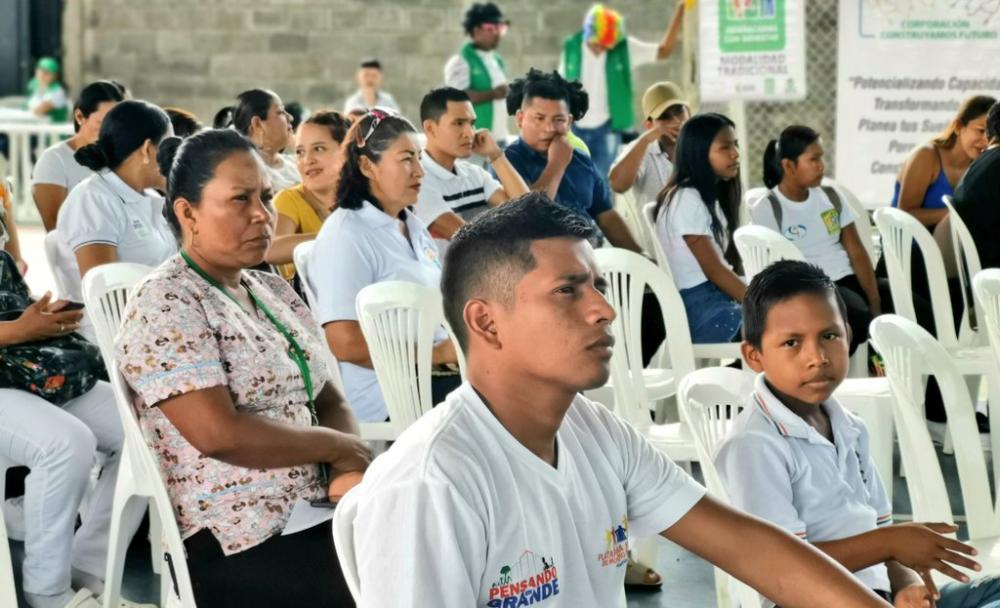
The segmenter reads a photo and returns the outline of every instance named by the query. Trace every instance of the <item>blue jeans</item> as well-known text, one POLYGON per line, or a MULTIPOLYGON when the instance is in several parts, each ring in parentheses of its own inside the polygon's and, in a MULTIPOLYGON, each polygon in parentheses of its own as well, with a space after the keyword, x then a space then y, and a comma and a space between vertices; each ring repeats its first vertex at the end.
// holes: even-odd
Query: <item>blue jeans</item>
POLYGON ((576 126, 572 127, 574 133, 584 141, 590 150, 590 157, 599 173, 604 180, 608 180, 608 175, 616 154, 620 140, 620 136, 611 130, 610 120, 598 127, 589 129, 576 126))
POLYGON ((974 580, 969 583, 961 583, 955 582, 944 585, 939 588, 941 596, 936 604, 937 608, 1000 608, 1000 576, 985 576, 974 580))
POLYGON ((692 343, 718 343, 734 341, 740 330, 742 322, 741 307, 737 302, 724 293, 709 280, 694 287, 683 289, 679 292, 684 303, 690 329, 692 343))

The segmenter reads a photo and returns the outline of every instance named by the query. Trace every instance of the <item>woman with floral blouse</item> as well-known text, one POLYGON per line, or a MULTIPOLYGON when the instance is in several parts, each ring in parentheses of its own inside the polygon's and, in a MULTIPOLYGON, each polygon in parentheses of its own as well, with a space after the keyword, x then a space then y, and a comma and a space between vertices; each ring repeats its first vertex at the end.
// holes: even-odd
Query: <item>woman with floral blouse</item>
POLYGON ((262 262, 272 239, 275 218, 267 174, 253 144, 233 130, 208 130, 183 141, 172 138, 161 144, 158 159, 167 182, 166 218, 180 237, 182 251, 162 264, 133 293, 117 343, 118 365, 135 394, 140 426, 159 459, 188 555, 188 563, 197 602, 203 606, 353 606, 337 561, 329 522, 286 536, 281 535, 296 502, 327 499, 330 477, 365 471, 371 454, 358 436, 355 416, 329 379, 320 350, 325 347, 316 325, 305 305, 280 276, 245 270, 262 262))

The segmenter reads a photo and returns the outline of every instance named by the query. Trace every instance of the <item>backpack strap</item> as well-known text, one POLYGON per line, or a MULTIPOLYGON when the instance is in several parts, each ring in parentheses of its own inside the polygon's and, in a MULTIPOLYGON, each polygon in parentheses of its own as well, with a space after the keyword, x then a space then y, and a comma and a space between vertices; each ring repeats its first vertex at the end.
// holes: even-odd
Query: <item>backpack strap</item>
POLYGON ((831 186, 825 186, 825 185, 820 188, 827 196, 834 208, 838 212, 838 217, 842 214, 843 203, 839 193, 836 189, 831 186))
POLYGON ((777 197, 773 191, 769 190, 767 194, 767 198, 770 204, 777 226, 777 231, 782 234, 782 223, 783 213, 781 205, 777 197))

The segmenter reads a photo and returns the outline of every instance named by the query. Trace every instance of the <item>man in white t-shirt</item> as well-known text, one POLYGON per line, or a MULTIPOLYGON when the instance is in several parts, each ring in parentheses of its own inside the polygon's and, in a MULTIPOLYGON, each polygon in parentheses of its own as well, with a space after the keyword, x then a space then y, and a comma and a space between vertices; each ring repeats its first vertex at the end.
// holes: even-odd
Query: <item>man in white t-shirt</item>
POLYGON ((606 384, 614 340, 610 332, 615 313, 604 297, 605 282, 594 261, 591 225, 540 193, 532 193, 488 211, 457 232, 445 261, 442 285, 445 313, 467 357, 467 382, 402 434, 397 442, 369 468, 362 483, 348 493, 337 508, 338 528, 350 517, 362 606, 508 607, 529 605, 574 607, 624 605, 622 591, 630 539, 656 532, 726 569, 788 607, 887 606, 820 552, 776 527, 723 506, 612 411, 579 395, 582 391, 606 384))
POLYGON ((508 117, 506 111, 506 102, 508 75, 506 63, 501 55, 496 50, 509 25, 509 21, 504 16, 497 5, 492 2, 472 4, 465 13, 463 26, 470 39, 444 66, 444 84, 464 91, 468 94, 476 112, 475 127, 489 129, 495 140, 503 145, 508 137, 508 117))
POLYGON ((376 107, 386 108, 398 112, 399 107, 393 96, 382 88, 384 75, 381 63, 378 59, 372 58, 361 62, 356 73, 356 79, 359 87, 357 91, 346 100, 344 106, 344 115, 354 110, 362 109, 366 111, 376 107))
POLYGON ((469 97, 464 91, 449 86, 431 90, 421 101, 420 111, 423 129, 428 141, 420 159, 425 172, 414 213, 425 223, 436 238, 450 240, 456 230, 486 209, 528 192, 528 188, 521 176, 512 166, 487 129, 475 129, 473 125, 476 115, 469 97), (487 158, 499 178, 499 182, 480 166, 462 160, 473 154, 487 158))
POLYGON ((690 109, 678 85, 668 81, 652 84, 645 92, 642 99, 642 107, 646 132, 629 144, 611 168, 608 181, 612 191, 623 193, 631 189, 640 207, 655 200, 668 182, 673 170, 673 159, 680 130, 690 116, 690 109))
POLYGON ((678 0, 671 22, 659 43, 650 43, 626 34, 623 18, 618 12, 599 4, 593 6, 585 16, 582 29, 565 40, 559 64, 559 71, 568 80, 579 80, 589 95, 589 108, 585 116, 574 123, 573 130, 585 142, 600 173, 606 178, 620 142, 620 132, 631 130, 634 124, 632 70, 637 66, 662 60, 669 56, 675 47, 683 20, 684 2, 678 0))

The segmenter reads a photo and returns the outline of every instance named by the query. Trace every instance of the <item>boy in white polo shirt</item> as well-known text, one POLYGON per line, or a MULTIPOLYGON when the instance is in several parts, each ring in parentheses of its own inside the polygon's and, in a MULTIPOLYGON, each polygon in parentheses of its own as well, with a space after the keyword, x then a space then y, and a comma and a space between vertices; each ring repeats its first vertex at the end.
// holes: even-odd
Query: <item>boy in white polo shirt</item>
POLYGON ((966 608, 1000 605, 1000 585, 995 578, 981 579, 972 584, 949 583, 938 592, 929 572, 935 569, 965 583, 970 579, 951 566, 958 565, 979 570, 977 563, 962 554, 974 555, 974 548, 942 535, 957 531, 956 526, 936 523, 892 524, 891 507, 870 454, 868 430, 863 421, 842 408, 831 395, 847 374, 850 331, 845 321, 845 306, 833 283, 818 266, 796 261, 781 261, 760 272, 748 286, 743 303, 743 358, 759 376, 748 404, 713 458, 733 505, 781 527, 815 545, 853 573, 862 584, 901 607, 966 608))
POLYGON ((428 141, 420 159, 425 172, 415 210, 416 215, 427 224, 435 237, 449 241, 457 229, 490 206, 494 206, 528 191, 527 185, 505 156, 488 129, 474 129, 476 114, 468 95, 463 91, 449 86, 431 90, 422 100, 420 110, 422 125, 428 141), (499 182, 480 166, 462 160, 474 154, 485 157, 490 163, 499 178, 499 182))
POLYGON ((583 397, 581 391, 606 384, 614 341, 610 326, 615 313, 604 297, 605 282, 594 261, 591 224, 539 193, 531 193, 484 213, 457 233, 446 256, 442 280, 445 313, 467 358, 467 382, 403 433, 397 442, 371 465, 363 481, 344 497, 337 514, 354 513, 353 536, 362 607, 410 606, 511 608, 516 606, 609 607, 620 605, 630 539, 658 533, 728 570, 790 607, 865 607, 886 605, 828 558, 778 528, 723 506, 612 411, 583 397))

